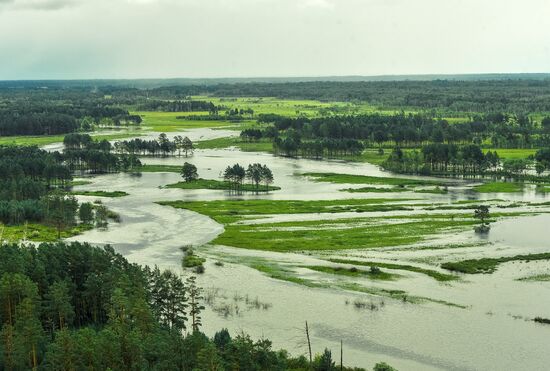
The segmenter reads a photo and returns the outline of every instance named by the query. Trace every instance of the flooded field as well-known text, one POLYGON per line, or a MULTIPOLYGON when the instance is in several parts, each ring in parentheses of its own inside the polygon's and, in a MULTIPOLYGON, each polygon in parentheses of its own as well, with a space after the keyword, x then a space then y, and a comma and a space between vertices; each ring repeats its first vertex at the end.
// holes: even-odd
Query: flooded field
MULTIPOLYGON (((198 277, 206 296, 205 331, 209 335, 223 327, 236 331, 245 331, 257 339, 267 334, 277 348, 286 348, 297 354, 306 354, 304 326, 307 320, 311 329, 313 350, 318 353, 326 347, 336 349, 343 340, 345 364, 369 367, 382 360, 402 370, 466 370, 545 369, 550 359, 546 347, 550 326, 532 322, 533 317, 550 317, 550 285, 534 277, 550 274, 549 260, 502 262, 492 274, 461 274, 442 269, 440 263, 490 257, 499 258, 550 251, 547 227, 550 223, 549 195, 529 189, 522 193, 478 193, 471 189, 479 180, 436 179, 444 183, 448 192, 440 194, 409 191, 386 193, 348 193, 341 189, 360 186, 316 181, 303 173, 337 173, 396 178, 372 164, 285 158, 267 154, 227 150, 197 150, 191 158, 142 158, 144 164, 181 165, 185 160, 197 166, 200 178, 219 179, 224 168, 235 163, 246 165, 258 162, 270 166, 280 190, 258 195, 250 193, 237 196, 226 191, 169 189, 162 187, 182 180, 178 173, 111 174, 89 177, 90 184, 74 187, 79 190, 126 191, 127 197, 101 199, 104 204, 121 215, 121 223, 110 225, 107 230, 91 230, 71 239, 99 244, 111 244, 132 262, 181 271, 182 245, 193 245, 198 254, 207 258, 205 273, 198 277), (402 206, 400 210, 293 213, 275 213, 247 219, 242 223, 270 228, 313 228, 306 223, 321 221, 326 224, 349 219, 362 225, 389 225, 402 218, 418 219, 438 215, 447 221, 471 216, 474 210, 462 207, 471 201, 484 200, 494 213, 501 213, 486 236, 475 234, 472 227, 437 230, 414 244, 386 245, 364 249, 313 250, 285 252, 263 251, 257 246, 238 248, 211 243, 231 228, 207 216, 191 210, 158 205, 160 201, 201 201, 232 200, 312 200, 387 199, 402 206), (401 264, 398 268, 389 265, 381 270, 393 274, 393 279, 379 280, 369 276, 333 274, 310 267, 354 267, 369 270, 357 263, 401 264), (447 280, 434 279, 438 275, 452 276, 447 280), (403 264, 424 270, 403 269, 403 264)), ((235 134, 228 130, 196 129, 184 133, 194 140, 205 140, 235 134)), ((401 178, 429 180, 433 178, 406 176, 401 178)), ((83 200, 96 198, 79 195, 83 200)), ((62 148, 52 144, 49 149, 62 148)))

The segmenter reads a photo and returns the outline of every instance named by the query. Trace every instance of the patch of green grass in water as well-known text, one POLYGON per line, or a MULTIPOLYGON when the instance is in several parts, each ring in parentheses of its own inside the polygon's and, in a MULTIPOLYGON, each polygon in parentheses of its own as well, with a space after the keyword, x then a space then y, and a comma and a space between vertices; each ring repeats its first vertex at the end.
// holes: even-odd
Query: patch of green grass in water
POLYGON ((517 279, 517 281, 530 282, 546 282, 550 281, 550 274, 539 274, 537 275, 536 275, 524 277, 517 279))
POLYGON ((323 182, 339 183, 348 184, 368 184, 383 185, 406 186, 422 186, 426 185, 441 186, 446 185, 442 182, 416 179, 381 177, 334 173, 304 173, 301 175, 312 178, 314 181, 323 182))
MULTIPOLYGON (((226 181, 215 180, 209 179, 197 179, 197 180, 186 182, 180 182, 172 184, 166 185, 165 188, 192 189, 224 190, 232 190, 233 188, 232 184, 226 181)), ((280 187, 274 186, 269 186, 267 189, 265 185, 259 185, 258 189, 254 184, 243 184, 240 189, 241 191, 250 192, 266 192, 271 191, 280 190, 280 187)))
POLYGON ((410 265, 406 265, 389 263, 381 263, 365 261, 361 261, 344 259, 329 259, 329 261, 336 263, 345 264, 375 267, 390 269, 395 270, 404 270, 424 274, 429 276, 441 282, 458 280, 459 278, 453 275, 441 273, 436 271, 418 267, 410 265))
POLYGON ((473 187, 473 190, 480 193, 510 193, 523 192, 524 183, 508 182, 489 182, 484 184, 473 187))
POLYGON ((411 199, 400 199, 400 200, 381 198, 374 199, 321 200, 310 201, 295 200, 227 200, 205 201, 165 201, 158 204, 191 210, 201 214, 206 215, 223 224, 240 220, 243 216, 260 215, 283 214, 320 213, 359 212, 375 211, 408 210, 407 207, 401 204, 395 204, 396 201, 406 201, 411 199))
POLYGON ((126 192, 122 191, 72 191, 71 194, 76 195, 86 196, 105 197, 115 198, 122 197, 130 195, 126 192))
POLYGON ((200 149, 223 149, 233 147, 237 148, 244 152, 273 152, 273 145, 271 141, 264 140, 260 141, 244 141, 237 137, 222 137, 224 138, 219 138, 197 142, 195 145, 195 148, 200 149))
POLYGON ((66 186, 68 187, 79 186, 92 184, 92 182, 87 180, 74 180, 67 182, 66 186))
POLYGON ((225 232, 216 238, 212 243, 243 248, 283 252, 315 250, 335 250, 373 248, 414 244, 425 240, 430 236, 438 233, 462 230, 475 224, 475 222, 468 220, 442 221, 434 220, 428 222, 420 221, 339 229, 334 228, 326 229, 313 228, 306 230, 277 230, 272 228, 277 224, 264 225, 260 224, 248 225, 229 224, 225 226, 225 232))
POLYGON ((147 164, 142 166, 138 169, 131 171, 136 173, 143 172, 167 172, 180 173, 182 168, 182 166, 174 165, 161 165, 147 164))
POLYGON ((501 263, 516 261, 527 261, 546 260, 550 260, 550 253, 541 253, 537 254, 518 255, 507 257, 472 259, 455 262, 448 262, 441 265, 442 268, 453 271, 470 274, 478 274, 493 273, 501 263))
POLYGON ((387 273, 380 270, 363 270, 355 268, 332 267, 328 266, 302 266, 302 268, 305 268, 319 272, 331 274, 340 275, 351 277, 366 277, 370 279, 379 280, 387 280, 385 281, 396 280, 399 276, 399 275, 387 273))

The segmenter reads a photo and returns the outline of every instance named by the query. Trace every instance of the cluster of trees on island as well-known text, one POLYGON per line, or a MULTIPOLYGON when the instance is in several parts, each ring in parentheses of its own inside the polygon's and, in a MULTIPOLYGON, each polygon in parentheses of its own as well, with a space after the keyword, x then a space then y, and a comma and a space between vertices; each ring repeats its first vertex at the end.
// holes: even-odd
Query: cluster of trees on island
MULTIPOLYGON (((203 293, 193 276, 184 278, 173 272, 131 264, 111 247, 95 247, 85 243, 57 243, 35 245, 0 244, 0 370, 177 370, 181 371, 206 370, 283 370, 310 371, 363 370, 358 368, 337 367, 330 351, 326 350, 310 362, 305 356, 293 358, 285 350, 275 351, 268 339, 253 341, 248 335, 242 334, 232 337, 227 330, 220 330, 211 339, 201 332, 203 304, 203 293)), ((385 364, 375 366, 376 371, 394 370, 385 364)))
MULTIPOLYGON (((270 191, 270 186, 275 179, 271 170, 267 165, 258 163, 251 164, 250 163, 246 169, 238 163, 231 166, 227 166, 223 173, 223 180, 229 185, 228 190, 238 193, 245 191, 253 191, 257 193, 261 191, 270 191), (250 183, 248 187, 244 186, 245 179, 249 179, 250 183), (264 188, 260 187, 263 183, 264 188)), ((190 183, 199 180, 199 176, 196 166, 187 162, 185 162, 181 170, 181 175, 187 183, 190 183)))
POLYGON ((59 155, 71 171, 88 171, 94 173, 105 173, 123 171, 127 171, 135 169, 139 169, 142 165, 138 157, 133 154, 128 154, 114 153, 115 148, 108 140, 94 141, 90 135, 86 134, 73 133, 65 136, 63 143, 65 147, 64 153, 59 155))
POLYGON ((66 163, 64 155, 56 152, 52 153, 30 146, 0 146, 0 222, 9 225, 16 225, 24 223, 39 223, 55 227, 59 238, 64 230, 74 227, 79 223, 89 226, 95 225, 103 228, 107 223, 107 219, 115 217, 103 205, 86 203, 79 204, 75 198, 63 191, 70 183, 72 179, 72 172, 70 166, 66 163))
POLYGON ((138 138, 115 142, 114 147, 115 151, 120 154, 139 155, 161 156, 165 157, 169 155, 175 155, 177 151, 178 156, 184 155, 186 157, 193 154, 194 148, 193 143, 187 136, 183 137, 179 135, 174 136, 173 140, 170 140, 166 134, 162 132, 156 140, 145 140, 138 138))

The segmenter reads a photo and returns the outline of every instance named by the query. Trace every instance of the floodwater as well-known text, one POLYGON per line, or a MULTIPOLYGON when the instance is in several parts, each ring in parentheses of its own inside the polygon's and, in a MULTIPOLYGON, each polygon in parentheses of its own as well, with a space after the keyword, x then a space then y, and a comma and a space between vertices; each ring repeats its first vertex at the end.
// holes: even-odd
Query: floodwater
MULTIPOLYGON (((414 304, 401 300, 332 288, 314 288, 272 279, 240 262, 255 260, 279 264, 294 270, 304 278, 320 282, 336 282, 342 278, 295 267, 305 264, 328 264, 320 259, 329 256, 397 263, 401 262, 444 272, 437 267, 437 262, 493 256, 493 257, 550 251, 547 228, 550 224, 550 213, 505 219, 495 223, 487 237, 480 237, 472 231, 448 234, 431 241, 432 245, 463 244, 448 248, 418 250, 406 247, 373 249, 320 254, 276 253, 208 245, 195 249, 207 257, 206 272, 198 278, 206 293, 208 304, 203 316, 204 330, 209 335, 226 326, 232 333, 243 331, 255 338, 265 337, 272 340, 275 348, 289 349, 295 355, 306 354, 305 321, 309 323, 313 352, 322 352, 325 347, 331 348, 338 359, 340 340, 344 345, 344 364, 370 368, 377 362, 384 361, 401 370, 548 370, 550 354, 547 350, 550 327, 530 321, 537 316, 550 318, 550 282, 517 281, 522 277, 550 273, 550 265, 547 261, 505 263, 493 274, 464 276, 462 280, 442 283, 428 276, 407 271, 395 271, 403 277, 395 281, 372 281, 360 278, 344 278, 366 286, 381 289, 405 290, 411 295, 432 299, 414 304), (354 303, 369 303, 369 308, 360 307, 354 303), (223 266, 215 265, 216 261, 224 261, 223 266)), ((127 191, 129 197, 101 199, 104 204, 121 215, 122 223, 110 225, 107 230, 92 230, 71 239, 99 244, 111 244, 132 262, 181 271, 181 247, 185 245, 202 246, 223 232, 223 227, 209 218, 194 212, 156 205, 155 201, 234 199, 234 195, 221 191, 169 189, 161 187, 182 180, 176 173, 145 173, 141 175, 113 174, 90 177, 91 184, 75 188, 81 190, 127 191)), ((149 164, 182 164, 184 160, 195 164, 202 178, 218 178, 225 167, 238 162, 242 165, 258 162, 267 164, 273 171, 276 184, 283 189, 266 195, 243 195, 242 198, 293 199, 396 198, 415 198, 410 203, 446 203, 469 199, 500 199, 512 201, 549 201, 550 197, 531 190, 522 194, 476 194, 468 187, 476 181, 450 181, 449 194, 387 193, 348 193, 339 191, 349 185, 315 182, 298 175, 305 172, 334 172, 388 177, 395 176, 369 164, 282 158, 260 153, 244 153, 237 150, 199 150, 190 158, 144 158, 143 162, 149 164)), ((194 140, 234 134, 217 130, 202 129, 185 132, 194 140)), ((298 216, 288 216, 289 220, 303 220, 319 216, 307 214, 298 216)), ((83 200, 96 198, 81 196, 83 200)))

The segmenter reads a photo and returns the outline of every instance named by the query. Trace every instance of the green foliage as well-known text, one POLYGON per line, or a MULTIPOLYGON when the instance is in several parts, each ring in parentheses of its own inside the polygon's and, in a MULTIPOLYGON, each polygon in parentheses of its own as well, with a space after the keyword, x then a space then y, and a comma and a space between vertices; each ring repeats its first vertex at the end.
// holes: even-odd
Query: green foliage
POLYGON ((181 170, 181 175, 184 179, 186 183, 189 183, 193 181, 197 180, 198 176, 197 167, 194 165, 187 162, 185 162, 181 170))

